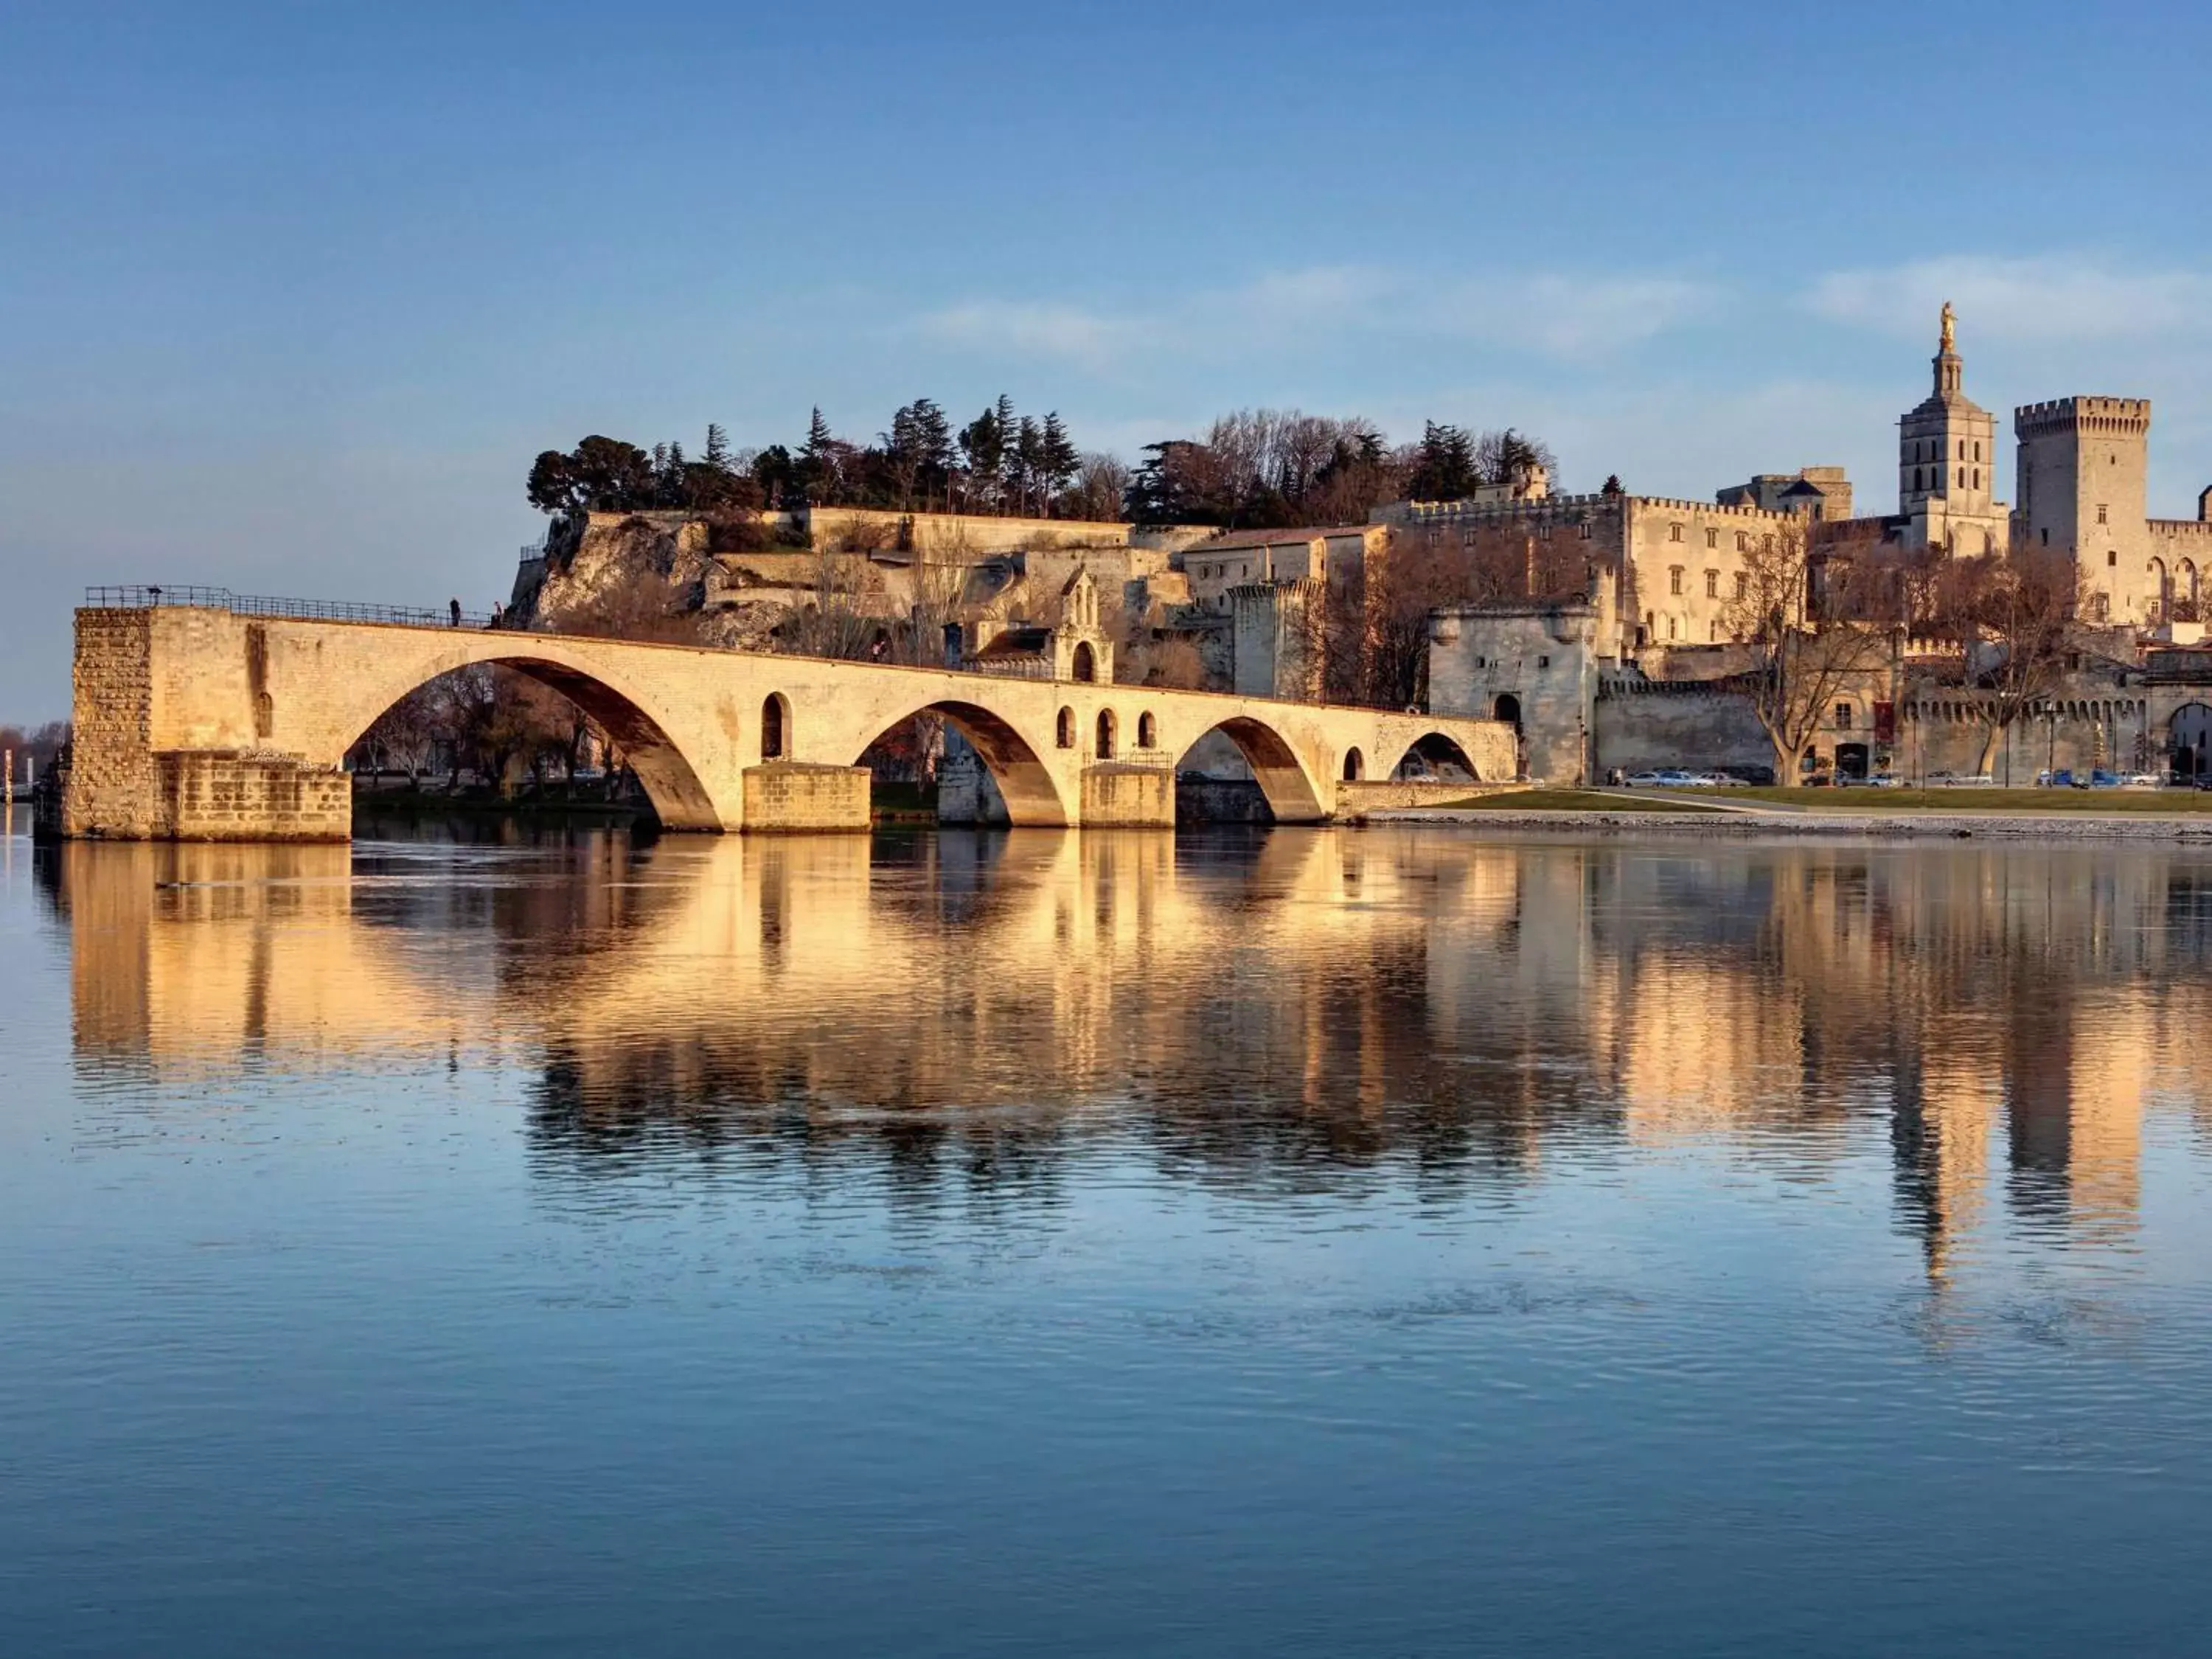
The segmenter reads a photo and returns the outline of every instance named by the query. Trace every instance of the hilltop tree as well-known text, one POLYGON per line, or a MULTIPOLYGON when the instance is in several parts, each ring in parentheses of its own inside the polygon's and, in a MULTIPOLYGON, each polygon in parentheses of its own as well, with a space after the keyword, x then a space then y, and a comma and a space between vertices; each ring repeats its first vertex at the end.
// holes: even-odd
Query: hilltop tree
POLYGON ((716 515, 739 515, 759 507, 763 492, 755 480, 736 468, 720 427, 709 427, 707 460, 690 460, 680 442, 657 443, 650 453, 629 443, 596 434, 584 439, 573 452, 545 451, 536 459, 526 485, 531 504, 549 514, 682 509, 716 515))
POLYGON ((1039 436, 1037 448, 1037 466, 1042 493, 1048 500, 1057 496, 1061 489, 1074 478, 1081 465, 1081 458, 1055 410, 1046 415, 1039 436))
POLYGON ((1502 430, 1484 432, 1474 445, 1476 469, 1483 483, 1492 484, 1512 484, 1526 469, 1542 467, 1548 475, 1557 475, 1558 463, 1548 446, 1510 427, 1502 430))
POLYGON ((1005 459, 1006 434, 995 407, 988 407, 959 432, 957 442, 965 465, 969 495, 995 507, 1000 497, 999 484, 1005 459))
POLYGON ((658 485, 653 457, 633 444, 596 434, 586 437, 572 452, 544 451, 536 459, 526 487, 530 503, 549 514, 585 510, 634 511, 654 505, 658 485))
POLYGON ((1077 477, 1066 499, 1071 517, 1100 522, 1118 520, 1124 510, 1124 501, 1133 477, 1130 469, 1115 456, 1100 452, 1081 456, 1077 477))
POLYGON ((1019 514, 1028 514, 1031 494, 1041 483, 1043 459, 1043 430, 1033 417, 1023 416, 1016 425, 1012 448, 1012 480, 1019 514))
POLYGON ((840 505, 850 502, 862 483, 863 452, 857 447, 834 435, 817 406, 811 410, 807 437, 795 460, 796 483, 805 502, 816 505, 840 505))
POLYGON ((1424 434, 1414 453, 1413 469, 1406 485, 1412 500, 1443 501, 1467 497, 1484 482, 1477 461, 1474 441, 1459 427, 1430 421, 1425 423, 1424 434))
POLYGON ((886 465, 897 484, 901 510, 910 508, 917 487, 927 495, 933 485, 949 476, 952 451, 949 423, 940 406, 925 397, 894 412, 890 430, 881 435, 886 465))
POLYGON ((750 473, 770 505, 789 506, 800 491, 798 465, 789 450, 781 444, 766 446, 753 459, 750 473))

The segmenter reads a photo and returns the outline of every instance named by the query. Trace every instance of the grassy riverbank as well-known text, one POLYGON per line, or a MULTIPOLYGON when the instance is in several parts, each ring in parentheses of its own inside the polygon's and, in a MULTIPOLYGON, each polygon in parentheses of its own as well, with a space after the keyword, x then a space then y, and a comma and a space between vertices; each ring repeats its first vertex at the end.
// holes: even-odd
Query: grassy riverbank
MULTIPOLYGON (((2212 793, 2185 789, 1976 788, 1781 787, 1777 787, 1702 791, 1656 788, 1633 791, 1636 799, 1696 800, 1701 797, 1738 805, 1762 804, 1826 813, 1863 812, 1887 816, 1903 812, 1934 811, 1946 816, 1978 813, 2033 816, 2052 814, 2212 816, 2212 793)), ((1608 793, 1601 798, 1610 802, 1620 798, 1608 793)))
POLYGON ((1504 811, 1589 811, 1713 815, 1722 811, 1709 803, 1675 792, 1655 790, 1630 794, 1570 788, 1530 788, 1437 802, 1437 808, 1504 811))

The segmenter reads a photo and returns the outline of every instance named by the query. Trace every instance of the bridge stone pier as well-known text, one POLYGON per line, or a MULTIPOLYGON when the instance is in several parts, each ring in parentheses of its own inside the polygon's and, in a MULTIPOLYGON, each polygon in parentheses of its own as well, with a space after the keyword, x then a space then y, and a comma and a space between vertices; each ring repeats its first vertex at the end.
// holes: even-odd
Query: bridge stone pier
POLYGON ((859 760, 875 739, 915 715, 933 711, 963 734, 991 771, 1014 825, 1172 826, 1176 763, 1202 738, 1219 730, 1242 750, 1279 823, 1320 823, 1354 805, 1364 780, 1387 778, 1409 750, 1452 757, 1483 781, 1515 775, 1515 732, 1509 724, 1118 684, 1022 678, 544 633, 250 614, 215 605, 90 605, 76 613, 74 749, 56 827, 64 837, 202 841, 343 841, 350 836, 351 792, 343 757, 382 711, 427 680, 471 664, 501 663, 562 692, 605 727, 622 747, 667 830, 714 832, 866 829, 869 822, 868 774, 859 760))

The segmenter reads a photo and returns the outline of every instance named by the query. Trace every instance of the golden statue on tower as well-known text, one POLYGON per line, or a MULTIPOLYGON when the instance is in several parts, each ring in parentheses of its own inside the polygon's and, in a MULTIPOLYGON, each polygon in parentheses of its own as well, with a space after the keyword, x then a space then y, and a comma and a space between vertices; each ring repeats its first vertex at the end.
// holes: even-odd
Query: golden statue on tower
POLYGON ((1942 307, 1940 350, 1945 354, 1954 353, 1955 347, 1955 315, 1952 304, 1947 300, 1942 307))

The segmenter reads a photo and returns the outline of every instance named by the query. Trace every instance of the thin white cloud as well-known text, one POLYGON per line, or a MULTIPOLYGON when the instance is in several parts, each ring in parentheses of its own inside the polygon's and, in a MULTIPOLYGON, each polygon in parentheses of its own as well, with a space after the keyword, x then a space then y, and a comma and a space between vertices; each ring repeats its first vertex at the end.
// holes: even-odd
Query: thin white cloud
POLYGON ((1265 273, 1247 284, 1169 297, 1150 311, 1115 313, 1060 301, 975 300, 919 319, 919 331, 939 340, 1069 362, 1103 373, 1139 358, 1201 356, 1221 359, 1303 341, 1323 345, 1352 336, 1428 334, 1561 358, 1600 358, 1695 320, 1713 309, 1720 291, 1706 285, 1671 277, 1595 278, 1560 274, 1510 274, 1445 281, 1364 266, 1322 266, 1265 273))
POLYGON ((1818 281, 1804 299, 1811 311, 1833 320, 1910 338, 1934 336, 1939 307, 1948 300, 1957 308, 1962 336, 2012 342, 2051 343, 2202 336, 2212 314, 2212 276, 2184 270, 2125 269, 2099 259, 2067 255, 2011 258, 1963 255, 1829 274, 1818 281))
POLYGON ((922 331, 933 337, 963 345, 1008 349, 1018 354, 1069 361, 1095 370, 1103 370, 1133 350, 1140 349, 1148 343, 1146 325, 1135 319, 1110 317, 1066 304, 986 301, 968 303, 934 313, 921 320, 922 331))
POLYGON ((1503 343, 1533 343, 1552 355, 1575 359, 1606 356, 1692 322, 1710 311, 1722 295, 1711 285, 1668 277, 1589 278, 1556 274, 1474 282, 1464 286, 1454 298, 1462 331, 1503 343))

